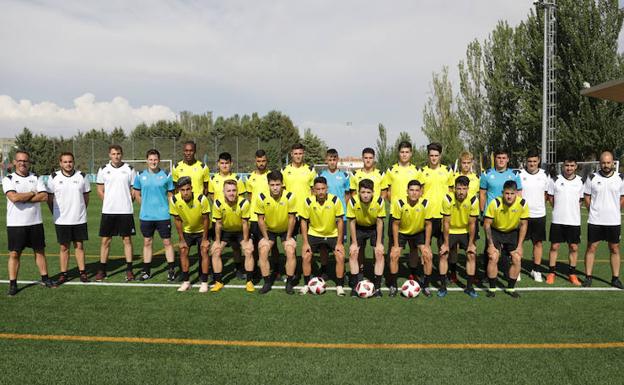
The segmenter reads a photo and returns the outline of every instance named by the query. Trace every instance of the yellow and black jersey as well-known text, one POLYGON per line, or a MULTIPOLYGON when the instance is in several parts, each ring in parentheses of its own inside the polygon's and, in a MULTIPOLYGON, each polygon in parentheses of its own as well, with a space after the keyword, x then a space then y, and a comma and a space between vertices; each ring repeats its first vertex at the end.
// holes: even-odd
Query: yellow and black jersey
POLYGON ((428 166, 422 167, 419 180, 423 185, 423 198, 428 200, 432 207, 432 211, 434 214, 434 218, 439 218, 443 217, 440 213, 443 200, 446 195, 449 191, 449 183, 453 183, 453 177, 454 173, 450 167, 443 165, 439 165, 437 168, 433 169, 428 166))
POLYGON ((366 204, 362 203, 358 196, 353 196, 347 204, 347 219, 355 219, 358 226, 367 227, 375 226, 378 218, 385 219, 386 216, 385 203, 381 197, 374 197, 370 203, 366 204))
POLYGON ((175 185, 181 177, 186 176, 191 177, 192 188, 194 195, 204 194, 204 183, 210 183, 210 172, 208 166, 198 160, 190 166, 183 161, 178 162, 172 170, 172 179, 175 185))
POLYGON ((245 184, 242 180, 242 178, 235 173, 231 173, 226 176, 221 175, 219 172, 210 177, 209 189, 209 193, 213 195, 213 201, 219 199, 223 201, 224 197, 223 193, 224 183, 227 180, 233 180, 237 182, 237 190, 239 195, 246 194, 246 189, 245 184))
POLYGON ((297 212, 300 213, 303 208, 306 198, 311 196, 311 190, 314 180, 317 175, 313 167, 306 164, 304 164, 299 167, 294 167, 291 163, 281 170, 283 177, 286 190, 294 194, 295 202, 297 208, 297 212))
POLYGON ((246 181, 246 190, 249 194, 249 198, 251 202, 252 212, 251 211, 250 221, 255 222, 257 221, 257 215, 255 211, 256 203, 258 199, 258 194, 263 193, 266 197, 270 194, 267 176, 269 172, 269 170, 261 174, 256 171, 251 172, 249 176, 246 181))
POLYGON ((223 201, 219 199, 215 200, 213 208, 213 220, 222 220, 222 227, 223 231, 232 232, 242 232, 242 224, 244 219, 249 219, 250 215, 250 202, 245 198, 239 197, 237 202, 232 205, 228 204, 224 199, 223 201))
POLYGON ((382 186, 387 186, 390 190, 391 203, 395 203, 400 199, 406 200, 407 196, 407 189, 408 183, 412 180, 420 180, 420 170, 414 165, 410 163, 408 166, 402 166, 396 163, 385 172, 382 186))
POLYGON ((502 197, 498 197, 490 202, 486 210, 485 217, 492 219, 492 227, 497 230, 503 232, 509 232, 519 228, 520 220, 529 220, 529 208, 526 200, 519 197, 516 197, 515 201, 509 206, 505 204, 502 197))
MULTIPOLYGON (((178 217, 182 220, 183 226, 183 232, 192 234, 195 233, 200 233, 204 231, 203 216, 211 214, 211 207, 210 200, 201 194, 197 195, 193 194, 193 197, 188 203, 182 199, 180 192, 171 198, 169 202, 169 211, 172 216, 178 217)), ((208 224, 210 228, 210 220, 208 224)))
POLYGON ((355 171, 355 172, 350 179, 350 191, 357 193, 359 184, 361 180, 367 179, 371 180, 374 184, 374 196, 380 196, 382 190, 388 189, 388 185, 384 185, 384 173, 377 169, 373 169, 372 171, 367 173, 362 169, 355 171))
MULTIPOLYGON (((480 181, 479 177, 474 173, 470 173, 464 176, 468 177, 469 181, 468 193, 468 197, 474 196, 478 196, 480 188, 480 181)), ((453 176, 451 181, 449 181, 449 187, 454 189, 455 181, 458 177, 464 175, 459 172, 455 172, 453 176)))
POLYGON ((305 199, 302 211, 298 214, 308 221, 308 235, 325 238, 328 237, 337 237, 338 233, 337 228, 337 220, 343 220, 344 214, 344 209, 340 200, 332 194, 328 194, 326 199, 321 205, 317 200, 315 196, 311 196, 305 199))
POLYGON ((266 195, 263 193, 259 193, 255 208, 256 216, 260 215, 264 215, 264 220, 268 230, 273 233, 282 233, 287 231, 288 229, 289 214, 296 214, 296 210, 294 194, 290 192, 283 192, 277 200, 270 195, 266 195))
POLYGON ((442 202, 441 215, 450 217, 450 223, 449 234, 465 234, 469 233, 469 227, 470 217, 478 217, 480 212, 479 207, 479 202, 476 196, 467 197, 461 202, 456 199, 454 195, 447 194, 442 202))
POLYGON ((433 218, 433 213, 428 200, 420 198, 413 206, 403 199, 397 200, 392 206, 392 216, 394 220, 400 221, 399 232, 406 235, 413 235, 424 231, 425 227, 425 221, 433 218))

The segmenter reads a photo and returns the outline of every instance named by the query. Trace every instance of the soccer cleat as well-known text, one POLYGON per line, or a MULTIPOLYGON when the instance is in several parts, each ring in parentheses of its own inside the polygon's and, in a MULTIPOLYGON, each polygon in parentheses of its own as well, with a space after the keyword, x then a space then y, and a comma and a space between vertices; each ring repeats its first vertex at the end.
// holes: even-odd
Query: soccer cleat
POLYGON ((546 279, 546 283, 550 285, 554 284, 556 276, 555 273, 548 273, 546 279))
POLYGON ((611 284, 614 287, 620 289, 624 289, 624 286, 618 277, 612 279, 611 284))
POLYGON ((359 298, 359 296, 356 290, 354 289, 352 289, 350 293, 351 298, 352 297, 359 298))
POLYGON ((302 287, 301 288, 299 294, 302 295, 306 295, 310 290, 307 284, 306 284, 302 287))
POLYGON ((569 275, 569 280, 572 285, 577 286, 581 286, 581 283, 577 276, 578 275, 572 274, 569 275))
POLYGON ((376 289, 372 296, 372 297, 377 298, 382 298, 383 295, 381 290, 380 289, 376 289))
POLYGON ((48 288, 57 288, 58 286, 56 282, 49 278, 40 282, 41 286, 48 288))
POLYGON ((6 295, 12 297, 16 295, 18 291, 18 289, 17 285, 10 285, 6 295))
POLYGON ((255 289, 254 285, 252 281, 247 281, 245 287, 246 292, 251 293, 255 291, 255 289))
POLYGON ((445 297, 446 296, 448 292, 446 288, 440 288, 437 293, 437 296, 441 298, 445 297))
POLYGON ((144 271, 141 271, 137 279, 139 281, 145 281, 151 278, 151 275, 144 271))
POLYGON ((449 277, 450 282, 457 284, 458 283, 458 279, 457 274, 456 272, 450 272, 449 277))
POLYGON ((184 292, 190 289, 191 287, 191 283, 188 281, 184 281, 181 286, 176 290, 179 292, 184 292))
POLYGON ((135 279, 134 273, 130 270, 127 270, 126 273, 126 280, 127 282, 134 281, 135 279))
POLYGON ((58 278, 57 280, 57 284, 60 285, 65 283, 69 280, 66 273, 61 273, 58 278))
POLYGON ((236 272, 236 278, 240 280, 246 280, 246 276, 245 272, 242 271, 237 269, 236 272))
POLYGON ((290 295, 294 294, 294 287, 292 283, 293 282, 287 281, 285 289, 286 294, 290 295))
POLYGON ((495 297, 496 293, 496 289, 489 288, 491 289, 488 289, 486 293, 486 297, 491 298, 495 297))
POLYGON ((172 282, 175 281, 176 277, 175 270, 173 269, 169 269, 167 275, 167 280, 168 282, 172 282))
POLYGON ((531 270, 530 275, 535 281, 536 282, 543 282, 542 274, 541 273, 537 271, 531 270))
POLYGON ((422 294, 426 297, 431 297, 432 294, 431 293, 430 289, 428 287, 424 287, 423 289, 422 287, 422 294))
POLYGON ((259 291, 260 294, 265 294, 272 290, 272 286, 270 282, 265 282, 262 287, 259 291))
POLYGON ((207 293, 209 290, 208 283, 206 282, 201 282, 199 290, 200 293, 207 293))
POLYGON ((389 289, 389 296, 392 297, 396 297, 398 293, 398 291, 397 287, 393 286, 390 286, 389 289))
POLYGON ((472 298, 477 298, 478 296, 478 295, 474 289, 465 289, 464 292, 465 293, 472 298))
POLYGON ((343 286, 336 286, 336 292, 337 296, 345 296, 345 292, 343 286))
POLYGON ((210 290, 210 291, 215 293, 218 292, 222 289, 223 289, 224 285, 222 282, 215 282, 213 286, 210 290))
POLYGON ((585 281, 582 283, 582 287, 591 287, 593 282, 591 281, 593 281, 592 277, 586 277, 585 281))
POLYGON ((505 288, 505 293, 509 295, 510 297, 515 298, 519 298, 520 296, 518 292, 514 289, 511 289, 507 288, 506 290, 505 288))
POLYGON ((82 283, 86 283, 90 282, 90 281, 86 272, 82 273, 80 273, 80 280, 82 283))
POLYGON ((360 270, 358 274, 357 273, 357 278, 358 282, 362 281, 364 279, 363 268, 364 267, 360 267, 360 270))
POLYGON ((98 270, 96 274, 95 280, 96 282, 100 282, 104 281, 107 277, 107 276, 106 272, 102 270, 98 270))

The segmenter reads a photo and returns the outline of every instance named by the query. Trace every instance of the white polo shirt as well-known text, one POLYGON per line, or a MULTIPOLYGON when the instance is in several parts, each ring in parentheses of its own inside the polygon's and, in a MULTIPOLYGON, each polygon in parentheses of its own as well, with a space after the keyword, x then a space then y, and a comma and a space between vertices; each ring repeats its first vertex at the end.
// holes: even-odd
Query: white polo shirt
POLYGON ((102 209, 102 214, 133 214, 133 208, 131 194, 131 188, 134 182, 136 175, 134 168, 126 163, 122 163, 119 167, 114 167, 110 162, 99 169, 97 174, 96 181, 97 185, 104 185, 104 199, 102 209))
POLYGON ((521 170, 519 175, 522 182, 522 196, 527 202, 529 206, 529 214, 530 218, 540 218, 546 216, 545 197, 545 193, 547 192, 549 179, 546 173, 542 169, 538 169, 536 173, 532 174, 525 170, 521 170))
POLYGON ((554 197, 554 204, 552 214, 552 223, 562 225, 577 226, 581 226, 580 206, 579 202, 583 197, 584 185, 583 180, 580 176, 576 175, 571 179, 567 179, 562 175, 558 175, 555 179, 549 178, 548 195, 554 197))
MULTIPOLYGON (((6 219, 7 227, 17 227, 37 225, 42 223, 42 219, 40 202, 13 202, 7 198, 7 210, 6 219)), ((35 174, 31 173, 27 176, 22 176, 14 172, 4 177, 2 181, 3 188, 5 195, 11 191, 19 193, 33 192, 37 193, 42 192, 47 192, 42 179, 35 174)))
POLYGON ((60 170, 52 173, 47 182, 47 190, 49 194, 53 194, 53 211, 54 223, 58 225, 72 225, 83 224, 87 222, 87 210, 83 194, 91 192, 90 184, 85 174, 79 171, 74 170, 71 175, 66 175, 60 170))
POLYGON ((611 226, 621 225, 620 197, 624 194, 624 174, 619 174, 615 172, 609 177, 605 177, 599 172, 595 172, 589 176, 585 182, 584 189, 584 194, 591 196, 591 201, 589 211, 588 223, 596 225, 611 226))

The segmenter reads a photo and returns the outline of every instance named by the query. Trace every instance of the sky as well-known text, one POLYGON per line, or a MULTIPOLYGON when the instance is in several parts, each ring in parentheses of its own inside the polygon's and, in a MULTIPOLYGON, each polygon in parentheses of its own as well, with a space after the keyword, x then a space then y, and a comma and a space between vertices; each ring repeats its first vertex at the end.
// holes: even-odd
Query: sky
POLYGON ((12 137, 26 125, 36 133, 70 136, 81 130, 120 126, 129 131, 139 123, 175 118, 178 112, 186 110, 198 113, 212 111, 214 115, 265 113, 275 108, 289 115, 301 131, 308 127, 343 155, 358 155, 362 147, 375 145, 378 123, 385 124, 392 142, 402 130, 407 132, 419 143, 426 141, 421 131, 423 108, 429 95, 432 74, 449 65, 452 80, 457 78, 457 63, 464 57, 467 44, 474 39, 484 40, 500 19, 514 26, 527 16, 534 0, 430 0, 385 2, 361 0, 327 1, 322 0, 228 1, 24 1, 0 0, 0 137, 12 137))

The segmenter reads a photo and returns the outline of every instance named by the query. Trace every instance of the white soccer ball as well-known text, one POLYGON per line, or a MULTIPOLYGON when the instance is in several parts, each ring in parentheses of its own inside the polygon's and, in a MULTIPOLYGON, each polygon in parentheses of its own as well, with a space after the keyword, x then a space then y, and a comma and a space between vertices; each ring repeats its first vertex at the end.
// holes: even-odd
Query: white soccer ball
POLYGON ((374 292, 374 284, 371 282, 367 280, 363 280, 359 282, 358 282, 355 289, 357 293, 360 298, 368 298, 372 296, 374 292))
POLYGON ((421 288, 418 282, 414 280, 406 280, 401 287, 401 293, 404 297, 408 298, 412 298, 416 297, 420 294, 421 290, 421 288))
POLYGON ((308 283, 308 287, 311 293, 316 295, 320 295, 325 293, 326 289, 326 284, 325 280, 320 277, 312 277, 308 283))

